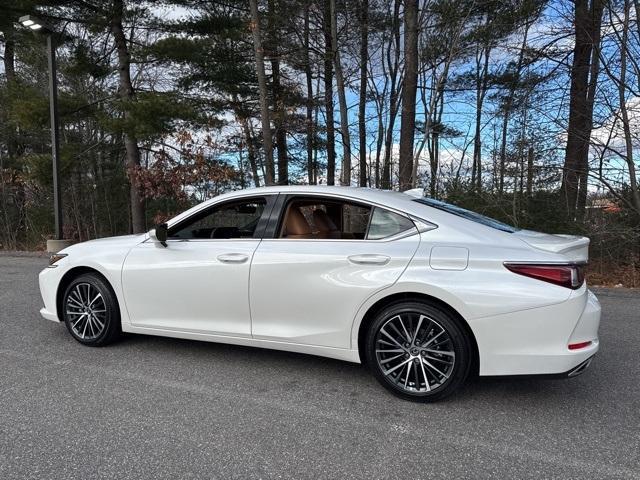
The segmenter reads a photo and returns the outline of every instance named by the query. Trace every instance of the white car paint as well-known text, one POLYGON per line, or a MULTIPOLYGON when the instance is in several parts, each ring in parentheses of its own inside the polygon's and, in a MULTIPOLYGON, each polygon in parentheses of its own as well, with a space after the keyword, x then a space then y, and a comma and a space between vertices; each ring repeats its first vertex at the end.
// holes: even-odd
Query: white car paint
POLYGON ((350 333, 353 321, 360 306, 370 297, 396 283, 408 265, 420 242, 420 235, 414 235, 393 241, 335 240, 316 240, 308 241, 281 239, 264 240, 255 254, 251 270, 251 294, 252 330, 254 338, 269 339, 344 349, 351 349, 350 333))
POLYGON ((133 326, 148 327, 251 337, 251 320, 248 301, 249 295, 249 274, 252 256, 260 243, 259 239, 241 239, 180 242, 169 242, 169 249, 148 240, 132 247, 124 261, 122 271, 122 281, 127 309, 133 326), (237 261, 226 262, 225 257, 231 252, 237 261))
POLYGON ((346 198, 395 211, 411 217, 418 226, 413 234, 385 240, 298 240, 269 238, 259 239, 168 241, 166 248, 153 241, 148 234, 110 238, 76 244, 61 252, 69 255, 40 273, 39 283, 45 307, 40 311, 47 320, 60 321, 57 301, 61 279, 83 268, 99 271, 113 287, 120 307, 123 331, 287 350, 359 362, 358 339, 361 324, 371 306, 395 294, 415 293, 433 297, 454 309, 469 327, 478 346, 480 375, 552 374, 569 371, 597 353, 600 306, 586 285, 574 290, 515 274, 504 267, 504 262, 558 263, 587 260, 588 239, 523 231, 506 233, 419 203, 410 195, 369 189, 316 186, 283 186, 230 192, 199 205, 170 220, 169 226, 207 208, 228 200, 260 195, 296 194, 346 198), (568 350, 568 343, 591 341, 591 346, 577 350, 568 350))

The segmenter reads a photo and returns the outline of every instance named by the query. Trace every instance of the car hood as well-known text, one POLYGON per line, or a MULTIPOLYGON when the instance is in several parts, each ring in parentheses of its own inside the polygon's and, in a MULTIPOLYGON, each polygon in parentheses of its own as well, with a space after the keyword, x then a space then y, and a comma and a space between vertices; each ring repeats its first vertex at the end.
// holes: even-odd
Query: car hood
POLYGON ((146 234, 133 234, 131 235, 127 235, 101 238, 83 242, 85 245, 90 244, 94 245, 96 244, 107 245, 111 244, 126 245, 134 245, 138 243, 143 240, 146 234))
POLYGON ((535 248, 548 252, 560 254, 566 257, 568 261, 577 262, 584 262, 588 261, 588 249, 590 242, 589 238, 580 236, 559 234, 549 234, 527 230, 519 230, 511 234, 535 248))
POLYGON ((69 252, 75 250, 83 250, 120 248, 121 247, 132 247, 143 241, 147 234, 132 234, 134 235, 129 235, 110 237, 101 238, 75 244, 63 250, 62 252, 69 252))

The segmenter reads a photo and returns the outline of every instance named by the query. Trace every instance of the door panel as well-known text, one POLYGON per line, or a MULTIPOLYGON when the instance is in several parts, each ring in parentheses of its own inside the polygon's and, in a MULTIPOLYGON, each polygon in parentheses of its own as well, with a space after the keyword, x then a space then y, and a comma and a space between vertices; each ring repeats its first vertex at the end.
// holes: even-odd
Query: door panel
POLYGON ((251 260, 265 229, 276 195, 241 197, 217 203, 169 226, 166 248, 157 243, 148 241, 132 249, 123 265, 122 278, 126 306, 133 325, 204 333, 243 336, 251 336, 251 324, 248 295, 251 260))
POLYGON ((250 336, 250 317, 248 301, 248 285, 250 261, 260 239, 234 239, 230 240, 175 241, 169 240, 166 248, 152 242, 145 242, 134 248, 126 258, 123 268, 122 277, 126 306, 133 325, 139 326, 244 336, 250 336))
POLYGON ((367 298, 379 290, 392 285, 401 275, 418 247, 420 236, 417 234, 391 241, 377 240, 323 240, 277 239, 263 240, 253 256, 250 283, 250 300, 252 316, 252 333, 255 338, 267 339, 338 348, 350 348, 350 335, 352 323, 359 308, 367 298))

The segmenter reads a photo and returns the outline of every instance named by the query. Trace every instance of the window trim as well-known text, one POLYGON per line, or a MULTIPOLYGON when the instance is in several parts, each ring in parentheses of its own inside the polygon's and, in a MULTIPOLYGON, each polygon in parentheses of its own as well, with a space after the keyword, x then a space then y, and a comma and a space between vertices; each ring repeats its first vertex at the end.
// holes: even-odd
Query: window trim
POLYGON ((278 194, 261 194, 263 195, 240 196, 217 202, 197 210, 187 217, 180 220, 169 227, 169 230, 178 229, 192 221, 194 217, 202 215, 202 218, 206 217, 211 211, 224 206, 233 204, 250 202, 256 200, 265 200, 265 207, 258 221, 256 228, 252 237, 240 238, 232 238, 226 239, 222 238, 214 239, 210 238, 196 239, 167 238, 167 242, 218 242, 241 241, 249 241, 262 240, 264 236, 278 194))
POLYGON ((421 233, 422 231, 416 223, 416 219, 405 212, 367 201, 357 198, 335 194, 319 192, 303 192, 299 193, 284 193, 280 194, 269 218, 269 224, 262 241, 283 241, 300 243, 301 241, 320 242, 355 242, 360 243, 365 242, 382 243, 394 241, 421 233), (326 199, 335 202, 347 202, 371 209, 364 239, 331 239, 315 238, 303 239, 281 238, 278 236, 280 232, 288 206, 294 200, 302 200, 309 199, 315 201, 317 197, 319 200, 326 199), (391 212, 401 216, 407 219, 414 225, 414 229, 410 229, 382 239, 368 239, 367 237, 374 208, 380 208, 391 212))

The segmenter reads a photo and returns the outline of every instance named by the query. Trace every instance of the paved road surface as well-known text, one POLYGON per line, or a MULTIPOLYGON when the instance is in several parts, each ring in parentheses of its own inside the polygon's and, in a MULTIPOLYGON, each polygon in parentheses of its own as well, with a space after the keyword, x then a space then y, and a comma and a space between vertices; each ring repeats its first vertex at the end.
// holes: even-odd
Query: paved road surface
POLYGON ((561 479, 614 478, 640 479, 640 294, 621 290, 599 291, 604 313, 601 329, 601 352, 586 373, 572 380, 519 379, 515 380, 477 379, 454 398, 434 405, 409 404, 390 395, 360 366, 306 355, 154 337, 132 336, 109 348, 89 349, 73 341, 63 326, 40 319, 37 274, 46 262, 40 258, 0 257, 0 479, 240 478, 557 478, 561 479))

